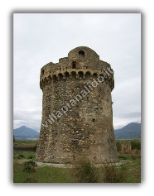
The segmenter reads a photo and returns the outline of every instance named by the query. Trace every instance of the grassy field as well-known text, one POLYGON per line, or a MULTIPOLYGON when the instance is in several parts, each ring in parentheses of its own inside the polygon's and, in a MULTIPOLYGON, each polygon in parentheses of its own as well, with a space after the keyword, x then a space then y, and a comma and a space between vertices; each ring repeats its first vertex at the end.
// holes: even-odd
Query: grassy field
POLYGON ((13 145, 14 151, 34 151, 35 152, 36 151, 37 141, 38 140, 16 140, 14 143, 14 147, 13 145))
POLYGON ((14 183, 72 183, 81 182, 112 183, 141 183, 141 149, 139 140, 131 141, 117 140, 118 158, 118 162, 124 163, 120 166, 114 167, 116 166, 107 166, 100 168, 94 168, 90 163, 83 161, 81 165, 78 166, 78 169, 74 168, 66 168, 42 167, 36 167, 33 163, 35 164, 35 150, 30 146, 36 146, 36 141, 16 141, 13 145, 18 147, 16 151, 14 147, 14 156, 13 160, 14 168, 13 173, 14 171, 13 179, 14 183), (29 161, 28 165, 21 161, 25 159, 29 161), (131 148, 129 147, 131 143, 131 148), (24 151, 23 149, 24 146, 24 151))
POLYGON ((28 144, 32 145, 36 145, 37 141, 38 140, 15 140, 14 144, 20 145, 21 144, 28 145, 28 144))

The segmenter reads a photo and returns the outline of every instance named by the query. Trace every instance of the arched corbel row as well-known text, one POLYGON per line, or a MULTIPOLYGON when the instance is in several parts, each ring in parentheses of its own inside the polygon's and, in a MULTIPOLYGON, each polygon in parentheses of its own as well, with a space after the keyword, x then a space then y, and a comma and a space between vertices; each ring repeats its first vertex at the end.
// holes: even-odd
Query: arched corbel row
MULTIPOLYGON (((111 74, 111 77, 107 76, 105 72, 103 72, 92 70, 82 70, 84 69, 79 70, 69 69, 71 70, 67 69, 66 71, 66 68, 63 72, 62 70, 54 73, 50 73, 48 76, 44 76, 41 81, 40 84, 40 88, 43 89, 45 85, 49 84, 53 81, 54 82, 65 79, 75 79, 73 78, 80 79, 93 79, 91 78, 97 79, 97 77, 102 76, 106 82, 106 83, 108 82, 112 84, 113 82, 113 78, 111 74)), ((113 84, 112 87, 113 89, 113 84)))

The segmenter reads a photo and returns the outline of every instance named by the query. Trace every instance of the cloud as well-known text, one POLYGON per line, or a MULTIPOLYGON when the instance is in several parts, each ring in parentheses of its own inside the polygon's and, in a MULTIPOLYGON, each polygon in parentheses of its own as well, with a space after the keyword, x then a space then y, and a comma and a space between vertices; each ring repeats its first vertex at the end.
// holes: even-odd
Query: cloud
POLYGON ((130 123, 131 122, 136 122, 140 123, 141 121, 141 112, 134 112, 130 113, 120 113, 113 116, 114 128, 114 129, 118 129, 125 126, 125 125, 130 123))
POLYGON ((23 111, 15 110, 14 113, 14 128, 17 128, 24 125, 37 131, 41 130, 40 129, 41 123, 41 110, 39 111, 23 111))
POLYGON ((57 63, 59 58, 66 57, 69 51, 78 46, 87 46, 95 50, 100 57, 100 59, 109 62, 114 71, 115 83, 115 88, 112 93, 113 104, 114 124, 115 126, 119 126, 128 122, 135 121, 139 119, 131 114, 141 112, 141 14, 65 14, 21 14, 14 14, 14 66, 14 99, 15 127, 25 124, 32 128, 39 130, 41 120, 42 100, 42 93, 39 87, 40 73, 41 67, 49 62, 57 63), (128 114, 125 118, 120 115, 122 114, 128 114))

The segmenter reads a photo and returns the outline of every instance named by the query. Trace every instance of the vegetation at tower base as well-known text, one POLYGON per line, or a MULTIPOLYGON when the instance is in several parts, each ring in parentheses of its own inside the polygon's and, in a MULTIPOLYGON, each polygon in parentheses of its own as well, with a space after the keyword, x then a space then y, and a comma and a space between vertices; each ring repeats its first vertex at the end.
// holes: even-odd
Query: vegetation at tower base
MULTIPOLYGON (((116 140, 118 155, 118 159, 116 163, 98 164, 92 164, 89 160, 84 157, 77 160, 72 163, 68 164, 58 164, 42 162, 37 162, 35 158, 36 154, 35 151, 29 151, 29 147, 24 150, 20 148, 14 151, 13 166, 14 164, 13 175, 13 179, 14 183, 68 183, 83 182, 81 183, 89 182, 96 183, 94 182, 103 183, 141 183, 141 150, 138 145, 141 144, 141 140, 116 140), (30 166, 25 165, 25 162, 30 162, 27 164, 31 164, 31 162, 35 162, 37 166, 34 166, 35 171, 32 169, 29 170, 29 166, 33 168, 33 165, 28 165, 30 166), (72 168, 70 166, 75 164, 78 167, 72 168), (62 165, 69 166, 69 168, 63 168, 62 165), (131 150, 128 144, 131 142, 131 150)), ((25 147, 25 145, 30 145, 32 146, 36 145, 37 141, 31 140, 16 140, 14 144, 19 145, 25 147)))
POLYGON ((94 163, 115 162, 117 159, 117 152, 113 128, 113 120, 112 103, 111 92, 114 87, 113 71, 108 63, 101 60, 95 51, 87 47, 82 46, 74 49, 69 52, 67 57, 59 59, 59 63, 49 63, 42 67, 40 77, 40 87, 43 93, 42 112, 42 123, 36 151, 36 160, 40 161, 62 163, 71 163, 77 160, 79 155, 85 155, 90 161, 94 163), (94 80, 99 84, 91 89, 89 88, 94 80), (64 106, 68 109, 67 113, 62 112, 61 108, 64 106), (97 80, 100 75, 105 80, 101 82, 97 80), (79 100, 82 91, 86 92, 79 100), (109 70, 112 72, 105 72, 109 70), (85 89, 89 89, 89 91, 85 89))
POLYGON ((72 176, 74 182, 79 183, 96 183, 100 182, 100 178, 101 178, 99 174, 100 174, 98 170, 89 160, 84 157, 80 157, 77 162, 75 162, 73 166, 74 166, 71 172, 71 176, 72 176))

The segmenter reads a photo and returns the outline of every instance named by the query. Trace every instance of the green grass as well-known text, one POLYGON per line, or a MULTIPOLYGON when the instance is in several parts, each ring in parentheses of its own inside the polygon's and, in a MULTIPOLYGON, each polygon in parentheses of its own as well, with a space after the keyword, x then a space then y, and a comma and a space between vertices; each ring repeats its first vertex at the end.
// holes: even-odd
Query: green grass
MULTIPOLYGON (((78 181, 84 182, 86 178, 82 181, 79 176, 77 181, 74 170, 74 169, 67 168, 63 168, 47 167, 49 166, 39 168, 35 166, 35 172, 33 173, 24 172, 23 170, 24 168, 24 164, 19 164, 18 161, 22 159, 20 159, 14 158, 14 177, 13 179, 14 183, 74 183, 78 181)), ((135 159, 132 157, 124 155, 119 155, 119 157, 118 161, 122 162, 123 160, 124 162, 125 163, 121 166, 117 167, 111 169, 111 173, 116 173, 116 179, 113 181, 113 178, 111 182, 113 182, 117 181, 117 183, 122 183, 121 181, 125 182, 126 183, 140 183, 141 181, 141 158, 137 157, 135 159), (123 176, 121 170, 123 170, 124 174, 123 176)), ((104 172, 102 168, 96 168, 96 169, 93 173, 97 171, 99 175, 98 177, 100 178, 96 181, 101 183, 106 181, 103 181, 104 172)), ((19 155, 20 154, 24 155, 26 159, 30 156, 34 156, 36 154, 27 152, 19 153, 16 152, 15 155, 19 155)), ((88 173, 92 169, 88 167, 88 173)), ((110 170, 110 169, 106 170, 109 174, 110 170)), ((84 175, 82 169, 82 175, 84 175)), ((87 171, 87 170, 85 170, 85 175, 87 171)), ((35 158, 33 159, 30 160, 35 160, 35 158)))
POLYGON ((24 166, 17 163, 14 163, 14 177, 13 179, 14 183, 49 183, 71 183, 73 182, 70 174, 69 169, 60 168, 46 167, 39 168, 35 168, 35 172, 33 173, 24 172, 23 170, 24 166))
POLYGON ((31 144, 35 145, 37 142, 37 140, 15 140, 14 144, 31 144))
MULTIPOLYGON (((105 175, 105 171, 103 171, 103 168, 98 168, 94 169, 89 167, 89 165, 84 168, 87 170, 83 171, 81 170, 82 174, 80 180, 80 176, 77 180, 75 174, 77 174, 74 169, 66 168, 45 167, 35 167, 35 172, 32 173, 24 172, 24 164, 20 164, 17 162, 23 159, 28 159, 31 161, 35 161, 35 157, 36 155, 35 151, 15 150, 14 152, 14 156, 18 155, 22 155, 26 158, 19 158, 21 159, 15 158, 13 159, 14 167, 14 175, 13 179, 14 183, 74 183, 78 181, 83 182, 87 180, 85 177, 84 181, 82 178, 83 172, 88 176, 86 173, 91 171, 91 169, 92 169, 92 175, 94 177, 98 177, 97 182, 103 183, 107 182, 126 183, 140 183, 141 181, 141 164, 140 141, 138 140, 132 140, 133 149, 130 153, 125 152, 125 153, 119 151, 121 147, 121 144, 125 142, 124 140, 119 140, 115 142, 118 144, 118 162, 123 162, 123 165, 121 166, 116 167, 112 168, 107 168, 106 173, 112 173, 107 176, 106 181, 105 181, 104 177, 105 175), (96 172, 100 175, 96 176, 95 176, 95 172, 96 172), (114 173, 113 177, 111 174, 113 174, 114 173)), ((22 146, 35 146, 37 141, 26 140, 24 141, 19 140, 16 140, 17 145, 22 146)), ((90 180, 88 179, 90 183, 91 179, 90 180)), ((128 141, 127 139, 126 144, 128 141)))
MULTIPOLYGON (((24 152, 26 151, 22 152, 19 152, 15 151, 14 154, 14 156, 18 155, 22 155, 25 157, 23 158, 19 158, 22 159, 30 159, 28 158, 33 157, 32 160, 35 160, 36 154, 35 152, 24 152)), ((15 163, 18 162, 19 159, 17 158, 15 158, 13 159, 15 163)))
POLYGON ((19 151, 14 151, 14 156, 18 155, 22 155, 26 158, 19 158, 21 159, 15 158, 13 160, 14 167, 13 174, 14 172, 13 181, 15 183, 69 183, 73 182, 71 177, 70 170, 68 169, 61 168, 47 167, 43 167, 39 168, 35 167, 35 172, 33 173, 24 172, 24 164, 19 164, 18 161, 24 159, 29 159, 33 161, 35 161, 36 154, 35 152, 19 151))

